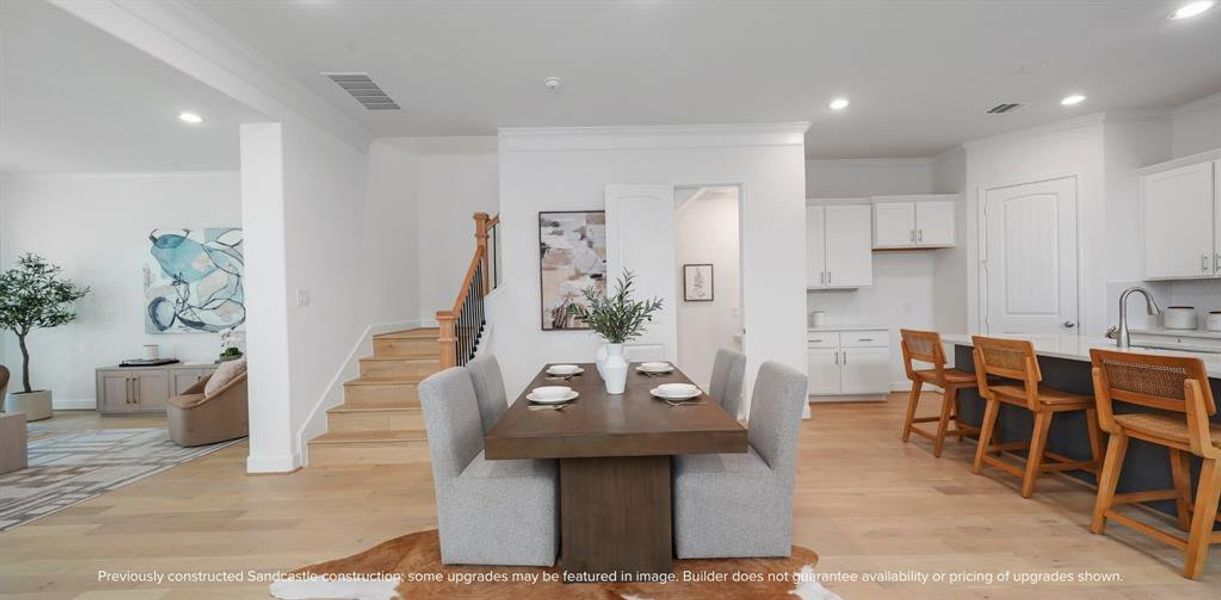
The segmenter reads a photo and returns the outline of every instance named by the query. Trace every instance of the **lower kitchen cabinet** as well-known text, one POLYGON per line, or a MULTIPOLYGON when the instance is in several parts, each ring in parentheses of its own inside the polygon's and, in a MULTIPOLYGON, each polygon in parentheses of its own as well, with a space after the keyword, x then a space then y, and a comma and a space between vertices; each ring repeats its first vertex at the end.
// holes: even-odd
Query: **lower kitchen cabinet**
POLYGON ((890 337, 888 329, 880 328, 835 330, 826 327, 808 332, 808 361, 809 395, 815 396, 883 395, 889 391, 890 369, 890 337))
POLYGON ((97 410, 103 414, 117 414, 151 412, 164 412, 169 398, 174 395, 178 395, 216 369, 213 365, 195 364, 175 364, 155 367, 110 367, 97 369, 96 377, 97 410))

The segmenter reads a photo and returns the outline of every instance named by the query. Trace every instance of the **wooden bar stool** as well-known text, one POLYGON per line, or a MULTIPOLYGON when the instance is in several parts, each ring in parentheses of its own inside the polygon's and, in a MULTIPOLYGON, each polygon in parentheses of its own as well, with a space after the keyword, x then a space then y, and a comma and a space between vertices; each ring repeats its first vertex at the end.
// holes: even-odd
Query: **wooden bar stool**
POLYGON ((1196 358, 1153 355, 1091 349, 1097 408, 1102 427, 1110 436, 1090 530, 1096 534, 1104 533, 1107 520, 1112 519, 1185 551, 1184 577, 1194 579, 1201 575, 1210 544, 1221 542, 1221 532, 1213 532, 1221 489, 1221 425, 1210 423, 1209 417, 1217 411, 1203 362, 1196 358), (1128 443, 1133 438, 1168 448, 1174 489, 1145 491, 1115 494, 1128 443), (1114 511, 1116 504, 1175 499, 1179 528, 1190 532, 1186 539, 1114 511), (1191 498, 1190 455, 1201 457, 1203 464, 1194 503, 1191 498), (1159 411, 1114 415, 1112 404, 1116 400, 1155 409, 1159 411))
POLYGON ((980 393, 987 402, 974 462, 973 471, 978 475, 985 464, 1022 478, 1021 496, 1028 498, 1033 494, 1037 478, 1041 472, 1087 470, 1097 474, 1102 455, 1100 433, 1094 397, 1069 393, 1043 385, 1041 373, 1032 343, 1028 341, 973 336, 974 358, 980 393), (1079 461, 1046 450, 1046 443, 1054 415, 1070 411, 1085 411, 1092 461, 1079 461), (1030 442, 991 443, 1002 403, 1031 411, 1035 417, 1033 430, 1030 442), (1002 459, 1001 451, 1028 449, 1025 469, 1002 459), (1017 381, 989 384, 989 375, 1017 381))
POLYGON ((960 420, 960 412, 957 400, 958 390, 977 387, 976 377, 972 374, 958 369, 945 367, 946 361, 940 336, 937 332, 901 329, 901 348, 907 376, 912 382, 907 411, 901 434, 903 442, 907 443, 912 432, 933 440, 933 455, 940 458, 945 438, 950 434, 955 434, 961 441, 964 434, 976 435, 980 429, 964 423, 960 420), (943 388, 942 406, 939 417, 915 417, 922 387, 925 383, 943 388), (937 432, 931 433, 915 426, 915 424, 938 421, 937 432), (913 360, 932 364, 931 369, 916 369, 913 360), (954 431, 948 430, 951 419, 954 423, 954 431))

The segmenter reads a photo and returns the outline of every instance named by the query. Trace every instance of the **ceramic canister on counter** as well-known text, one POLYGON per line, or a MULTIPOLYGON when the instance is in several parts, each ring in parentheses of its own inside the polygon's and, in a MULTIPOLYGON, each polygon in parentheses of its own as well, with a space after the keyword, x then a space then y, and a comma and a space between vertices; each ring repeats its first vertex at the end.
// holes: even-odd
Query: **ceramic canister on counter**
POLYGON ((1205 325, 1206 329, 1210 331, 1221 331, 1221 310, 1215 310, 1217 311, 1212 311, 1207 314, 1205 325))
POLYGON ((825 311, 812 311, 808 313, 808 327, 814 328, 823 327, 825 324, 825 311))
POLYGON ((1192 330, 1198 328, 1198 317, 1195 308, 1190 306, 1173 306, 1166 308, 1163 312, 1163 326, 1168 329, 1187 330, 1192 330))

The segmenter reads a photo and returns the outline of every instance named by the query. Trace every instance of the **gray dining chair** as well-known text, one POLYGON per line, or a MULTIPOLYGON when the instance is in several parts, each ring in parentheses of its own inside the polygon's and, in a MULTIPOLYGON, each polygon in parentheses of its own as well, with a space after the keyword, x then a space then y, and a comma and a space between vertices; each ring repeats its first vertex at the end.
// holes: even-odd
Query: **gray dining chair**
POLYGON ((466 365, 475 393, 481 419, 483 432, 487 433, 503 413, 507 410, 508 402, 502 372, 495 356, 490 354, 481 354, 466 365))
POLYGON ((471 378, 465 369, 456 366, 435 374, 420 382, 418 389, 425 419, 435 489, 442 562, 446 564, 552 566, 556 559, 558 544, 557 468, 555 461, 523 460, 487 460, 484 455, 482 425, 471 378))
POLYGON ((674 485, 675 548, 678 558, 788 557, 791 553, 792 511, 797 446, 802 408, 807 399, 807 376, 777 362, 767 362, 760 367, 752 399, 748 432, 749 448, 747 453, 682 455, 675 458, 674 485))
POLYGON ((737 418, 740 410, 742 391, 746 367, 746 356, 731 349, 719 349, 716 354, 711 377, 709 393, 728 414, 737 418))

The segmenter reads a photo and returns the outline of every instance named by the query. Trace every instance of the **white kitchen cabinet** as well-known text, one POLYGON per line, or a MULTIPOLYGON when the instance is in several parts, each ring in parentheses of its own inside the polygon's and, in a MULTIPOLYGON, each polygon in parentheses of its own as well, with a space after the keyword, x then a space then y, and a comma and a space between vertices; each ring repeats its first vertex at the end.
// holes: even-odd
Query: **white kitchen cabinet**
POLYGON ((841 374, 839 362, 840 352, 838 348, 834 349, 808 348, 808 387, 810 395, 827 394, 836 394, 840 392, 841 386, 841 374))
POLYGON ((1146 174, 1141 177, 1141 203, 1144 246, 1145 279, 1188 279, 1221 276, 1221 253, 1217 239, 1219 202, 1217 196, 1216 170, 1218 161, 1205 161, 1146 174))
POLYGON ((817 397, 863 395, 876 395, 880 401, 889 390, 890 378, 890 332, 884 328, 851 329, 822 328, 808 331, 808 361, 809 395, 817 397))
POLYGON ((921 195, 917 196, 880 196, 874 198, 873 233, 873 249, 909 249, 950 247, 955 245, 955 220, 957 195, 921 195))
POLYGON ((807 289, 861 288, 873 285, 871 242, 871 209, 867 204, 807 206, 807 289))
POLYGON ((882 394, 889 391, 889 347, 861 347, 859 348, 845 348, 841 350, 841 394, 882 394))

